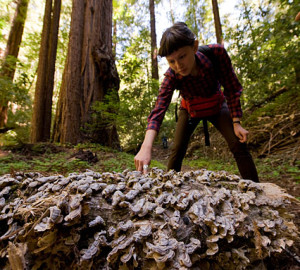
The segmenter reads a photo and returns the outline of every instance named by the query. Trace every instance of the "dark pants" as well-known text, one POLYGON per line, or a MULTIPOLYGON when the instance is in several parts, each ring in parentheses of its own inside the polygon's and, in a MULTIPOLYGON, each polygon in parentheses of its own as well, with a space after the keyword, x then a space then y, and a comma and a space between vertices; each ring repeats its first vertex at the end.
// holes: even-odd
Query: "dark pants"
MULTIPOLYGON (((224 102, 222 106, 221 111, 217 114, 213 116, 207 118, 219 131, 225 139, 235 159, 240 173, 243 179, 249 179, 259 183, 259 181, 256 168, 251 155, 248 150, 246 143, 240 143, 238 138, 235 134, 234 131, 231 117, 226 103, 224 102)), ((189 141, 191 136, 201 119, 194 118, 190 118, 186 110, 180 110, 177 124, 176 129, 174 143, 168 164, 168 170, 173 169, 176 171, 180 171, 181 169, 182 162, 187 150, 189 141)))

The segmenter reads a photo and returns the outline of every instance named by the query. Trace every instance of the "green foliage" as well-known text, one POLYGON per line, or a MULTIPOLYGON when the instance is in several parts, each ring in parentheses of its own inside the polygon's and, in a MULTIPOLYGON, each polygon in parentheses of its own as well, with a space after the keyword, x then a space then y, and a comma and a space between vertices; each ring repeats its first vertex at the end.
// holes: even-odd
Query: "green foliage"
POLYGON ((148 16, 145 16, 145 14, 149 14, 148 5, 149 5, 148 1, 138 0, 119 0, 117 1, 113 1, 113 9, 114 7, 113 15, 114 27, 116 31, 113 39, 113 43, 118 45, 118 49, 116 53, 118 58, 122 58, 123 54, 125 53, 127 48, 132 46, 132 42, 135 42, 137 36, 142 35, 144 38, 143 33, 145 30, 149 32, 150 25, 149 23, 148 16))
POLYGON ((106 95, 103 101, 97 101, 93 103, 91 110, 91 118, 87 121, 82 129, 83 134, 84 133, 87 140, 97 142, 105 142, 107 138, 104 137, 107 130, 114 130, 117 122, 119 107, 119 98, 116 90, 110 90, 106 95))
POLYGON ((198 1, 196 0, 185 0, 186 10, 184 16, 184 20, 196 36, 200 43, 201 44, 206 44, 215 42, 215 34, 213 16, 212 12, 211 1, 205 0, 198 1))
POLYGON ((94 123, 90 126, 95 125, 105 126, 109 124, 115 124, 118 115, 119 107, 119 99, 115 91, 111 91, 110 93, 106 94, 106 95, 103 101, 97 101, 93 103, 92 108, 93 112, 91 117, 95 119, 91 122, 94 123))
POLYGON ((153 108, 159 87, 157 81, 151 79, 150 64, 150 48, 149 33, 147 29, 141 29, 139 35, 132 37, 131 46, 127 48, 122 58, 118 62, 118 69, 121 81, 121 87, 119 93, 120 101, 119 114, 117 120, 117 124, 120 137, 121 143, 126 149, 136 147, 143 139, 146 127, 147 117, 153 108))
POLYGON ((247 118, 243 119, 245 120, 244 122, 247 127, 255 126, 257 122, 258 122, 260 117, 268 116, 271 117, 282 114, 282 112, 289 111, 293 113, 296 113, 300 103, 300 99, 299 90, 296 89, 298 88, 294 88, 282 94, 275 99, 266 103, 261 108, 257 108, 253 113, 249 114, 247 114, 247 118))
POLYGON ((240 2, 240 22, 233 28, 228 30, 227 38, 232 42, 229 50, 236 51, 236 55, 231 58, 238 69, 239 77, 245 89, 243 97, 246 105, 253 105, 264 100, 272 93, 284 86, 291 89, 296 87, 296 72, 299 77, 300 63, 299 34, 299 23, 294 22, 295 12, 296 1, 278 0, 272 2, 265 0, 258 3, 249 0, 240 2))
MULTIPOLYGON (((4 136, 2 136, 2 140, 7 140, 10 145, 16 138, 15 143, 18 143, 18 141, 23 141, 27 142, 29 133, 28 132, 29 127, 28 124, 30 122, 31 114, 31 99, 29 93, 30 81, 26 73, 21 73, 16 80, 13 81, 9 78, 4 76, 0 77, 0 104, 3 105, 8 104, 8 117, 7 126, 16 128, 13 133, 9 133, 4 136)), ((8 57, 8 61, 5 66, 12 66, 17 65, 17 68, 23 66, 23 64, 12 57, 8 57)))
POLYGON ((7 147, 23 145, 23 144, 28 142, 30 134, 30 126, 28 125, 24 125, 15 128, 12 130, 10 130, 3 134, 0 134, 0 146, 7 147))
MULTIPOLYGON (((34 74, 29 71, 32 59, 26 62, 26 58, 19 57, 17 60, 14 56, 9 56, 5 59, 5 63, 1 63, 1 71, 2 75, 0 79, 0 105, 8 105, 8 116, 7 127, 14 127, 13 131, 1 136, 0 140, 2 145, 6 145, 17 144, 28 141, 29 135, 29 126, 30 122, 32 105, 31 101, 30 92, 29 92, 33 82, 34 74), (12 76, 14 73, 14 78, 12 81, 12 76)), ((15 3, 6 1, 0 1, 2 2, 6 2, 6 8, 11 9, 6 11, 6 18, 11 18, 15 10, 15 3)), ((4 24, 4 31, 8 34, 10 30, 10 24, 4 24)), ((22 55, 23 48, 23 44, 21 44, 19 56, 22 55)), ((3 46, 6 46, 6 41, 3 40, 3 46)), ((36 41, 36 39, 32 39, 32 41, 36 41)))
POLYGON ((3 158, 2 156, 0 159, 1 163, 0 164, 0 175, 6 174, 11 172, 12 171, 25 171, 30 169, 31 165, 26 162, 27 161, 20 159, 22 158, 18 159, 13 155, 11 154, 3 158))
POLYGON ((268 157, 270 158, 261 159, 256 161, 258 173, 263 176, 266 182, 267 180, 282 177, 286 177, 290 179, 294 179, 295 183, 299 185, 300 166, 299 168, 300 162, 296 160, 295 164, 291 164, 287 161, 283 161, 275 158, 276 157, 268 157))
POLYGON ((12 1, 10 0, 0 0, 0 4, 1 8, 0 13, 0 43, 1 47, 4 47, 7 41, 7 34, 9 30, 10 25, 10 18, 13 16, 14 8, 10 7, 12 6, 12 1))
POLYGON ((88 168, 90 168, 90 166, 86 161, 82 161, 78 159, 68 160, 68 156, 64 153, 58 154, 48 154, 45 156, 37 156, 28 161, 24 162, 21 155, 12 154, 4 158, 0 158, 2 163, 0 167, 0 175, 14 171, 34 171, 47 173, 51 172, 52 173, 57 173, 62 174, 70 172, 77 172, 84 171, 88 168))

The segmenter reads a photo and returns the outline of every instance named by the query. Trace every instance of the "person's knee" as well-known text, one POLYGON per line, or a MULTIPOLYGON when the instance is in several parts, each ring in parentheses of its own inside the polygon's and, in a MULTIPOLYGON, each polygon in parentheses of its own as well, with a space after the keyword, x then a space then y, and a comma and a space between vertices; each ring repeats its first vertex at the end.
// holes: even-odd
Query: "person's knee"
POLYGON ((229 145, 230 150, 234 156, 239 156, 243 155, 241 156, 249 155, 248 148, 247 150, 247 145, 245 143, 241 143, 238 141, 234 142, 233 142, 230 144, 229 145))

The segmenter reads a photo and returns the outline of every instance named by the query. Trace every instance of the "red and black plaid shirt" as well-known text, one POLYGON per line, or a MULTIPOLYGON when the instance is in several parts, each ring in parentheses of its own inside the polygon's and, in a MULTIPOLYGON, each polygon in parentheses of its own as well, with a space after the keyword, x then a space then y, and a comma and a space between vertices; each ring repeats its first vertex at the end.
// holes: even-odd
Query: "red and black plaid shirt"
POLYGON ((210 59, 199 51, 196 54, 197 65, 201 67, 198 76, 183 76, 176 74, 170 67, 166 72, 160 88, 155 107, 154 108, 148 117, 148 122, 147 129, 152 129, 159 131, 162 122, 166 111, 171 101, 173 93, 175 89, 179 90, 182 97, 189 100, 195 96, 209 97, 217 91, 221 91, 221 84, 225 90, 223 92, 232 117, 242 118, 242 113, 240 99, 242 88, 233 69, 230 58, 222 45, 214 44, 208 46, 214 49, 213 50, 215 57, 218 62, 217 74, 210 59))

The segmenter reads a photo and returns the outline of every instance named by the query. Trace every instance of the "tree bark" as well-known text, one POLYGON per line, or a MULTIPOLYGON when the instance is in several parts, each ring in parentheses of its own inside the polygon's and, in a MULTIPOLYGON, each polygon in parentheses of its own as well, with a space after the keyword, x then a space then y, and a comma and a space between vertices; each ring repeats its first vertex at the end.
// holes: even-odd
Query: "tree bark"
POLYGON ((223 44, 222 30, 221 25, 219 13, 218 3, 217 0, 212 0, 213 11, 214 17, 215 26, 217 41, 218 42, 216 43, 223 44))
POLYGON ((67 142, 76 144, 79 140, 80 122, 80 109, 82 97, 81 84, 81 67, 82 47, 83 39, 84 17, 84 12, 86 4, 86 1, 78 0, 73 0, 73 4, 71 18, 71 25, 68 49, 68 53, 65 67, 57 110, 54 131, 54 141, 65 143, 67 142))
POLYGON ((152 79, 154 79, 158 80, 159 78, 158 70, 157 53, 157 45, 156 36, 155 17, 155 5, 154 0, 149 0, 150 19, 151 35, 151 56, 152 74, 152 79))
MULTIPOLYGON (((16 59, 17 59, 22 38, 24 27, 25 22, 27 15, 29 0, 18 0, 17 5, 9 35, 6 47, 2 69, 0 76, 1 77, 8 80, 13 81, 14 76, 16 68, 16 59)), ((0 101, 0 128, 6 127, 7 122, 7 118, 8 106, 9 100, 5 99, 0 101)))
POLYGON ((45 11, 42 35, 37 76, 37 80, 35 93, 34 106, 31 130, 31 142, 33 143, 43 141, 48 141, 50 137, 52 107, 52 101, 54 82, 55 65, 57 48, 59 23, 61 6, 61 0, 55 0, 53 5, 53 0, 46 0, 45 11))
POLYGON ((119 79, 112 54, 112 0, 103 1, 89 0, 84 1, 80 0, 73 0, 72 20, 71 25, 69 46, 67 60, 64 73, 63 80, 54 128, 54 140, 63 143, 68 142, 74 144, 84 140, 88 140, 94 142, 113 147, 119 147, 119 140, 115 124, 107 120, 103 115, 99 113, 94 118, 95 112, 92 106, 97 102, 106 102, 106 97, 113 97, 113 103, 119 103, 118 93, 119 85, 119 79), (92 127, 92 132, 88 127, 92 127))

